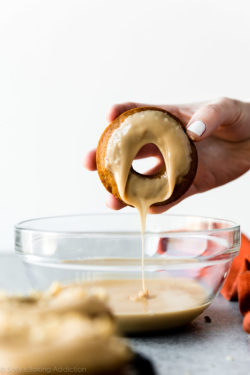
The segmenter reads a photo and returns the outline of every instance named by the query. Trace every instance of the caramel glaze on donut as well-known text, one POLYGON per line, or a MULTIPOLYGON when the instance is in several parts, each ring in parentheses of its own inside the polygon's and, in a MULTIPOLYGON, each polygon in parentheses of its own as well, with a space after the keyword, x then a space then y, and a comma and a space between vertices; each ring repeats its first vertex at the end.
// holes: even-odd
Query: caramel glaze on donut
MULTIPOLYGON (((97 170, 101 181, 105 188, 111 193, 119 200, 124 203, 120 197, 117 185, 112 173, 112 172, 105 167, 105 156, 108 143, 113 131, 119 127, 127 117, 141 111, 151 110, 155 110, 160 111, 166 113, 170 117, 174 118, 182 127, 184 132, 186 133, 185 127, 180 121, 180 120, 168 112, 161 108, 155 107, 140 107, 138 108, 131 109, 123 113, 119 116, 113 121, 107 127, 102 134, 97 146, 96 157, 97 170)), ((164 201, 155 203, 153 206, 160 206, 168 204, 173 202, 177 200, 188 190, 194 179, 196 174, 198 161, 197 153, 196 148, 193 142, 187 137, 190 143, 191 149, 191 161, 190 168, 187 174, 183 176, 181 182, 178 184, 176 184, 173 192, 170 198, 164 201)), ((144 179, 148 178, 153 179, 158 177, 165 173, 165 165, 157 174, 153 175, 143 175, 144 179)), ((134 170, 131 165, 131 173, 138 174, 140 174, 134 170)))

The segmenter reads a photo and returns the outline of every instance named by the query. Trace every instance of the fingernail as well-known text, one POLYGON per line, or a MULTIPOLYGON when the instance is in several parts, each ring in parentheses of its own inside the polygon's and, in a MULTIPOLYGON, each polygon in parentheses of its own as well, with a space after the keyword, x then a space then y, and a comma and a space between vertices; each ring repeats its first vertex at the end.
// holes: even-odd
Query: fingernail
POLYGON ((194 122, 190 124, 187 128, 188 133, 189 132, 193 132, 192 133, 198 136, 200 136, 204 133, 206 128, 205 124, 201 121, 194 121, 194 122))

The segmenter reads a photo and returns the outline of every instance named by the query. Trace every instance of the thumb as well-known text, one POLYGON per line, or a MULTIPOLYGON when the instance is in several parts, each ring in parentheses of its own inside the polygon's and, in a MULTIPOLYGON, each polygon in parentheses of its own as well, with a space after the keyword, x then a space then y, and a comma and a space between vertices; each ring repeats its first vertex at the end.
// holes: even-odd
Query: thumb
POLYGON ((232 99, 223 98, 213 102, 212 102, 202 107, 196 111, 192 117, 187 125, 187 132, 190 138, 196 141, 201 140, 209 136, 216 131, 219 127, 224 125, 228 128, 227 131, 231 132, 230 126, 237 122, 240 117, 241 111, 241 107, 240 102, 232 99))

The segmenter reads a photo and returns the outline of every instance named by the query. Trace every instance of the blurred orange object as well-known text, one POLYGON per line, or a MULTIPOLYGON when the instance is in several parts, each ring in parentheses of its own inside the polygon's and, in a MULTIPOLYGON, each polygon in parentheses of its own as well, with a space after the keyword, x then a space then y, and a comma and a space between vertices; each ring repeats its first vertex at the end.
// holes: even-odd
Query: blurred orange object
POLYGON ((250 240, 246 236, 242 234, 241 237, 241 246, 239 254, 233 261, 232 265, 227 277, 224 285, 221 292, 224 297, 229 300, 238 300, 240 309, 244 317, 243 326, 246 332, 250 333, 250 240))
MULTIPOLYGON (((239 278, 238 287, 238 297, 240 310, 244 317, 243 322, 243 327, 246 332, 250 333, 250 270, 248 270, 242 273, 239 278)), ((250 269, 250 263, 246 260, 247 266, 250 269)))

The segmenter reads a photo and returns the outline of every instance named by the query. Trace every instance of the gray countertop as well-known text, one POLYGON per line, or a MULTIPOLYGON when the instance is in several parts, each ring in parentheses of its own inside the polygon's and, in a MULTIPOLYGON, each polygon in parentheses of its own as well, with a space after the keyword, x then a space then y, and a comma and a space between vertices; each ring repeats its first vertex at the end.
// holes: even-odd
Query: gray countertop
MULTIPOLYGON (((141 353, 148 357, 153 363, 158 375, 224 375, 250 375, 250 353, 249 336, 242 330, 242 317, 239 311, 237 303, 226 301, 223 297, 218 296, 212 305, 199 317, 195 319, 193 323, 182 329, 160 335, 150 335, 142 337, 133 337, 129 338, 131 344, 136 351, 141 353), (208 316, 212 319, 211 323, 206 323, 203 316, 208 316)), ((2 254, 0 257, 0 288, 16 293, 25 292, 30 289, 29 283, 24 271, 22 264, 18 258, 12 254, 2 254)))

